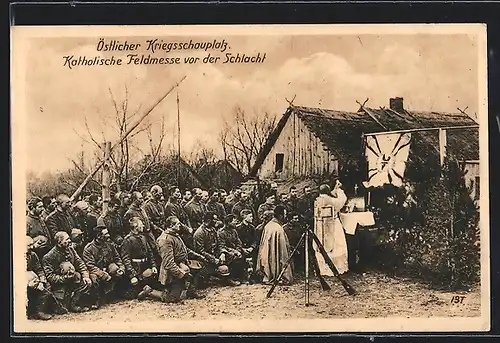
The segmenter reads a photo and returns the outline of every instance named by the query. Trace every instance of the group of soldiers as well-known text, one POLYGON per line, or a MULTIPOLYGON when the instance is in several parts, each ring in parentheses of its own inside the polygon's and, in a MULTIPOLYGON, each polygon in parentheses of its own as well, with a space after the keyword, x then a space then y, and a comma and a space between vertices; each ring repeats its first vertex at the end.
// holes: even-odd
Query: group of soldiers
MULTIPOLYGON (((282 215, 286 208, 285 230, 291 245, 297 242, 301 234, 301 225, 311 225, 313 218, 314 195, 309 187, 305 187, 299 196, 296 188, 292 187, 285 194, 278 194, 276 184, 272 184, 262 204, 256 203, 252 192, 238 187, 227 193, 224 189, 204 190, 196 188, 182 192, 178 186, 170 186, 165 197, 162 187, 155 185, 147 192, 119 192, 113 195, 104 212, 101 198, 94 194, 75 201, 63 193, 56 197, 30 198, 27 205, 27 247, 28 299, 27 310, 29 318, 48 320, 55 314, 94 310, 106 303, 120 299, 149 299, 173 303, 205 297, 199 292, 215 282, 230 286, 263 281, 257 256, 263 228, 276 216, 276 207, 282 215)), ((298 254, 294 266, 299 269, 304 262, 298 254)))

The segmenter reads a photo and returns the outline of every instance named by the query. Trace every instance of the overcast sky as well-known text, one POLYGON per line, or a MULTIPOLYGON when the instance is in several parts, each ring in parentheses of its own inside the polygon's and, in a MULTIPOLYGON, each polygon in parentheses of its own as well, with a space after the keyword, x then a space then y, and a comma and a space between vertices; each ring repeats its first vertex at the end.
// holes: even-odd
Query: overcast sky
MULTIPOLYGON (((267 112, 280 116, 287 108, 285 97, 290 99, 296 94, 295 105, 355 111, 359 108, 356 102, 370 98, 368 105, 373 107, 388 106, 389 97, 403 96, 406 109, 456 112, 457 107, 463 108, 467 106, 470 113, 477 112, 478 102, 477 43, 472 36, 458 35, 359 35, 338 36, 252 36, 227 38, 232 53, 267 53, 265 63, 250 65, 237 64, 158 66, 82 67, 71 69, 63 66, 63 55, 85 55, 89 57, 105 55, 96 51, 97 38, 57 38, 33 40, 27 58, 27 83, 28 141, 27 147, 28 169, 35 172, 54 171, 72 166, 68 159, 74 157, 82 149, 82 140, 74 131, 85 133, 84 117, 88 118, 89 127, 99 139, 103 130, 107 139, 116 140, 117 136, 112 134, 113 126, 105 124, 104 117, 113 115, 114 111, 108 88, 112 90, 118 101, 123 100, 125 84, 130 88, 129 109, 136 109, 140 104, 144 110, 154 103, 183 75, 188 76, 179 88, 183 151, 187 153, 200 140, 207 146, 219 149, 217 138, 223 118, 230 118, 236 105, 248 112, 257 115, 267 112)), ((157 121, 164 115, 167 123, 165 144, 174 144, 177 112, 174 92, 152 112, 150 120, 157 121)), ((183 52, 168 54, 182 57, 190 55, 203 57, 205 53, 183 52)), ((116 37, 131 42, 143 42, 146 38, 130 37, 116 37)), ((173 42, 181 37, 162 37, 173 42)), ((139 143, 148 148, 147 139, 139 143)), ((92 145, 84 144, 84 149, 90 150, 92 145)), ((190 37, 195 40, 201 37, 190 37)))

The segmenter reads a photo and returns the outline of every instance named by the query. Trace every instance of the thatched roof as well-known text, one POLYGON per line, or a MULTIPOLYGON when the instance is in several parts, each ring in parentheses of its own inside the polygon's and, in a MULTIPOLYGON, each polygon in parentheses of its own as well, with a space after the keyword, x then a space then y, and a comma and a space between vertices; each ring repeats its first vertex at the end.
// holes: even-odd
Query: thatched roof
MULTIPOLYGON (((421 128, 430 128, 473 125, 478 125, 475 121, 466 115, 451 113, 415 111, 406 111, 398 113, 390 109, 382 108, 376 109, 365 107, 356 112, 350 112, 298 106, 291 106, 287 110, 270 136, 257 158, 255 164, 250 172, 250 177, 255 175, 274 145, 292 113, 296 114, 316 137, 343 163, 358 163, 362 156, 362 134, 369 133, 421 128)), ((477 129, 447 131, 448 151, 460 159, 479 159, 479 138, 477 129)), ((426 148, 417 149, 422 156, 427 158, 429 154, 438 156, 438 131, 416 132, 416 140, 420 145, 424 144, 426 148)))

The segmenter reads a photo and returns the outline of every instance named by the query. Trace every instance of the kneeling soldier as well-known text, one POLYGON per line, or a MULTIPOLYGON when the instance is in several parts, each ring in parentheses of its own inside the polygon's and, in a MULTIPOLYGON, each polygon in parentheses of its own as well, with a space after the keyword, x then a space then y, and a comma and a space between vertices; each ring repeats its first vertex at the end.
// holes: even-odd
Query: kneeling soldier
POLYGON ((238 222, 233 215, 228 215, 225 219, 225 225, 220 228, 217 233, 220 246, 220 250, 225 256, 225 262, 227 265, 234 282, 238 283, 240 281, 246 284, 248 283, 249 276, 247 272, 247 262, 246 257, 250 252, 243 248, 243 245, 236 229, 238 222))
POLYGON ((157 241, 162 259, 159 274, 159 281, 164 288, 163 292, 147 289, 146 297, 168 302, 178 303, 185 298, 203 298, 204 296, 197 294, 194 290, 198 275, 197 271, 202 267, 192 270, 188 265, 195 266, 197 261, 190 261, 189 258, 199 259, 206 262, 204 257, 187 248, 179 234, 182 228, 179 219, 174 216, 169 216, 166 221, 166 230, 158 237, 157 241))
POLYGON ((87 307, 82 307, 83 303, 83 298, 88 295, 92 282, 89 276, 88 270, 85 264, 81 258, 72 247, 70 237, 67 232, 56 232, 54 237, 56 244, 42 259, 42 264, 46 277, 50 284, 55 298, 61 303, 64 308, 74 312, 84 312, 90 309, 87 307), (68 271, 62 262, 67 262, 76 270, 72 273, 68 271))
POLYGON ((157 269, 153 252, 143 233, 144 225, 138 217, 132 217, 129 221, 131 231, 124 239, 120 248, 121 256, 122 261, 125 267, 125 272, 130 281, 126 294, 127 298, 142 298, 142 291, 149 288, 144 286, 150 286, 156 283, 155 277, 157 274, 157 269))
POLYGON ((194 249, 197 253, 202 255, 207 261, 204 265, 200 275, 207 280, 211 276, 216 277, 220 282, 234 286, 240 285, 240 283, 229 278, 230 274, 226 262, 226 254, 220 251, 220 245, 217 233, 217 229, 220 225, 213 212, 206 212, 204 216, 204 222, 196 231, 193 236, 194 240, 194 249))
POLYGON ((92 297, 93 303, 91 308, 96 309, 108 301, 109 296, 115 288, 116 282, 125 274, 125 268, 119 255, 112 241, 105 225, 97 225, 94 229, 93 235, 95 238, 85 246, 83 253, 83 259, 89 270, 90 277, 93 283, 92 297))
POLYGON ((44 272, 37 255, 34 251, 33 240, 30 236, 27 236, 27 249, 26 256, 27 262, 28 284, 27 293, 28 303, 27 312, 29 318, 45 320, 51 319, 53 317, 46 311, 48 304, 48 300, 50 295, 49 290, 49 286, 44 272))

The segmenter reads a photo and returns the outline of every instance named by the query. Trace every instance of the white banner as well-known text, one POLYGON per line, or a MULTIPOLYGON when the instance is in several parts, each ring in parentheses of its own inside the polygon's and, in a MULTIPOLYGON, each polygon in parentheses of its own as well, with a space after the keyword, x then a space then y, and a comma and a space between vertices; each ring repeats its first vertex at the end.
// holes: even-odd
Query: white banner
POLYGON ((403 182, 404 174, 409 153, 411 137, 411 133, 395 133, 390 134, 367 136, 366 141, 366 149, 365 153, 368 164, 368 181, 364 183, 365 187, 379 187, 385 184, 392 184, 398 187, 402 186, 403 182))

